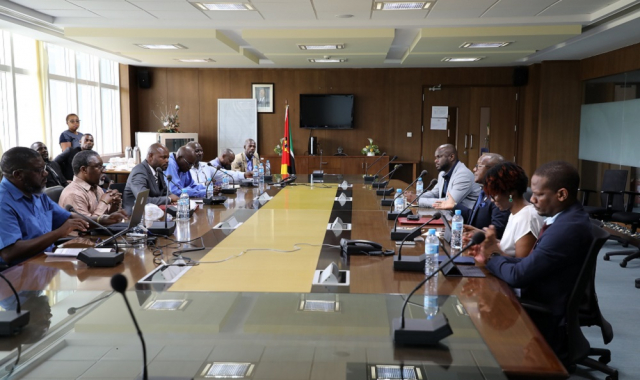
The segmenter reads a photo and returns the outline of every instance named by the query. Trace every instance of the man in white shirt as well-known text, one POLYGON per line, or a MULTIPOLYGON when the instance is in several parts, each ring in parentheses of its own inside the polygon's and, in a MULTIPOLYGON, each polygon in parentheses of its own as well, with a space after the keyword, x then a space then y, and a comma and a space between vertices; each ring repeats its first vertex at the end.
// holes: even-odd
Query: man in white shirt
POLYGON ((231 166, 231 162, 234 160, 235 156, 234 152, 228 148, 222 150, 218 157, 209 163, 215 168, 213 177, 217 184, 221 183, 223 178, 226 174, 230 175, 233 180, 231 180, 232 183, 239 184, 243 179, 248 178, 253 178, 253 172, 242 172, 238 171, 230 170, 231 166))
POLYGON ((193 166, 190 170, 190 173, 194 182, 205 185, 208 183, 209 179, 214 178, 216 170, 213 166, 208 164, 209 163, 202 162, 203 156, 203 148, 198 142, 192 141, 187 144, 187 146, 192 148, 195 152, 196 159, 193 166))

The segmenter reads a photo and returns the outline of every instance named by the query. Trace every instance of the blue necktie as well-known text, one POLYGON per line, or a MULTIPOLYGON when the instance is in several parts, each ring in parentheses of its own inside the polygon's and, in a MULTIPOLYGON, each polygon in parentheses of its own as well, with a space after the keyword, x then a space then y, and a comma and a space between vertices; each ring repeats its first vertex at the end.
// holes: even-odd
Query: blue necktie
POLYGON ((468 224, 473 225, 474 219, 476 215, 479 208, 484 207, 485 203, 485 194, 483 190, 481 190, 481 191, 475 205, 470 218, 468 222, 468 224))

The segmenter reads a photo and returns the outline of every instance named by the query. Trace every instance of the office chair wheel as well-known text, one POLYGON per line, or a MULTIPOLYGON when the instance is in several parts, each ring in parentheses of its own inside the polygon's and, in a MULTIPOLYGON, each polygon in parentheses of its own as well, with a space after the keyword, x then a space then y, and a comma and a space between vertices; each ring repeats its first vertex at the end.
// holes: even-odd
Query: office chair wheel
POLYGON ((605 261, 609 261, 610 260, 610 256, 607 254, 605 254, 603 258, 605 261))
POLYGON ((599 362, 604 364, 608 364, 611 360, 611 354, 609 353, 610 354, 600 356, 598 359, 599 362))
POLYGON ((623 261, 619 264, 619 265, 624 268, 626 268, 627 264, 627 262, 623 261))

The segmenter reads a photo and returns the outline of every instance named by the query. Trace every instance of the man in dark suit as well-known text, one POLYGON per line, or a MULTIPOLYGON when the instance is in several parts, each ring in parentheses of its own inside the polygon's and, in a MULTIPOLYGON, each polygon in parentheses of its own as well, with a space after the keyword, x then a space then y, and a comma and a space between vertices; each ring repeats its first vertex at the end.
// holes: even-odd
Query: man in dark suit
MULTIPOLYGON (((511 212, 509 210, 501 211, 482 190, 473 208, 468 208, 461 204, 456 205, 453 209, 460 209, 465 223, 465 232, 473 231, 493 225, 496 231, 497 238, 501 239, 511 212)), ((490 168, 505 161, 501 155, 494 153, 488 153, 481 156, 478 160, 473 170, 475 183, 483 186, 485 181, 486 175, 490 168)))
MULTIPOLYGON (((123 206, 126 212, 130 214, 138 193, 148 189, 149 191, 148 203, 159 205, 164 205, 167 201, 167 184, 163 174, 158 175, 157 169, 166 170, 169 159, 169 152, 167 148, 161 144, 157 143, 150 146, 148 153, 147 158, 133 168, 127 180, 123 195, 123 206)), ((169 193, 168 203, 178 202, 179 196, 169 193)))
POLYGON ((46 169, 49 174, 47 177, 46 187, 61 186, 65 187, 69 184, 63 173, 58 163, 50 160, 47 146, 41 142, 36 142, 31 145, 31 149, 37 151, 42 157, 46 165, 46 169))
POLYGON ((73 159, 78 152, 85 150, 91 150, 94 146, 94 137, 90 134, 84 134, 80 140, 80 147, 72 147, 68 148, 55 158, 54 160, 60 167, 64 175, 67 180, 72 181, 74 176, 73 166, 72 165, 73 159))
POLYGON ((566 359, 567 351, 566 345, 565 316, 567 302, 584 262, 588 250, 593 239, 589 217, 577 200, 577 193, 580 179, 577 170, 567 162, 555 161, 543 165, 536 170, 531 179, 532 193, 531 202, 539 214, 548 218, 540 232, 536 244, 529 255, 523 258, 506 257, 501 250, 495 235, 495 229, 491 227, 487 230, 486 239, 474 257, 480 263, 484 263, 489 271, 512 287, 521 288, 521 299, 542 303, 550 306, 551 316, 529 313, 532 319, 542 334, 561 360, 566 359))

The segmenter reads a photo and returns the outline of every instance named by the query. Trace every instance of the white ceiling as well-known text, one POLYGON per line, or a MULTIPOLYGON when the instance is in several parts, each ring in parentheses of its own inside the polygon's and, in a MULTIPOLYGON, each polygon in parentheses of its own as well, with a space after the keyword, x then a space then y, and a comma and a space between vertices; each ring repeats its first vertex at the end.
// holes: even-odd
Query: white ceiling
POLYGON ((581 59, 640 42, 640 0, 436 0, 428 10, 408 11, 374 11, 374 0, 238 0, 252 5, 256 11, 202 11, 187 0, 0 0, 0 28, 101 55, 127 64, 166 67, 310 68, 343 67, 463 67, 524 65, 551 59, 581 59), (345 49, 337 51, 302 51, 296 45, 311 43, 345 43, 345 49), (496 49, 463 49, 459 46, 465 42, 500 42, 512 42, 508 47, 496 49), (136 46, 136 44, 181 44, 188 49, 166 51, 150 51, 136 46), (444 57, 482 56, 482 60, 471 63, 441 62, 444 57), (326 55, 347 60, 341 64, 309 63, 308 58, 321 58, 326 55), (216 61, 207 63, 181 63, 179 59, 208 58, 216 61))

